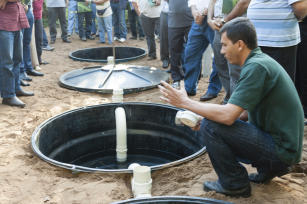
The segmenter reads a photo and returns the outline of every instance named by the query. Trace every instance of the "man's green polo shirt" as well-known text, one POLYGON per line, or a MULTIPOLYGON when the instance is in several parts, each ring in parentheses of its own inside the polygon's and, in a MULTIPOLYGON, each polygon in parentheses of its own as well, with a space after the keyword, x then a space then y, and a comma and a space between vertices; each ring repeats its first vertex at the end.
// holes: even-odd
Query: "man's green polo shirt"
POLYGON ((239 106, 248 111, 249 117, 249 122, 265 132, 271 135, 276 146, 276 152, 281 160, 290 165, 299 162, 301 158, 304 127, 304 118, 302 106, 294 84, 284 69, 277 62, 267 55, 261 52, 259 47, 251 51, 243 66, 237 86, 229 101, 229 103, 239 106))

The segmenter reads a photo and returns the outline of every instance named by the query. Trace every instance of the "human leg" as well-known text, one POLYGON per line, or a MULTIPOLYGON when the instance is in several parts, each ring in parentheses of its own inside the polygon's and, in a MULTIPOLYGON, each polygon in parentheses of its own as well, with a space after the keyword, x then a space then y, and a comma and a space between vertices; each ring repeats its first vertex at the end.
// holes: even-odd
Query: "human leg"
POLYGON ((92 22, 92 12, 85 12, 85 19, 86 27, 85 25, 86 32, 85 30, 86 36, 86 38, 89 39, 94 40, 92 39, 96 38, 91 36, 92 22))
POLYGON ((97 31, 96 24, 96 4, 92 3, 91 6, 92 11, 91 14, 91 35, 96 35, 97 31))
POLYGON ((135 10, 128 9, 128 19, 130 26, 131 34, 133 39, 136 39, 137 37, 136 22, 136 15, 135 10))
POLYGON ((66 12, 66 7, 61 7, 57 8, 58 10, 59 20, 61 28, 61 33, 62 31, 61 37, 64 42, 68 42, 67 37, 67 27, 66 12))
POLYGON ((104 26, 103 17, 99 17, 97 18, 98 24, 99 35, 100 41, 101 43, 105 43, 105 33, 104 26))
POLYGON ((108 16, 103 18, 104 26, 104 27, 107 32, 108 39, 108 43, 111 44, 113 43, 112 34, 112 15, 110 15, 108 16))
POLYGON ((201 63, 202 55, 206 48, 208 47, 209 43, 208 39, 206 38, 204 34, 203 25, 199 25, 194 22, 193 23, 188 36, 188 41, 184 52, 185 52, 184 66, 185 68, 184 76, 185 88, 188 94, 193 95, 195 95, 197 90, 198 79, 201 71, 201 63))
POLYGON ((164 12, 161 12, 160 17, 160 56, 162 61, 165 60, 169 61, 169 54, 168 37, 168 14, 164 12))
POLYGON ((256 167, 259 172, 278 172, 288 166, 279 159, 275 151, 275 144, 271 136, 250 123, 239 120, 235 121, 235 123, 230 126, 221 124, 205 119, 202 122, 199 133, 204 139, 210 159, 219 179, 219 181, 224 188, 231 190, 242 189, 249 186, 249 181, 247 171, 239 162, 249 163, 256 167))
POLYGON ((114 28, 114 40, 116 39, 120 39, 119 21, 119 13, 118 15, 119 7, 119 3, 112 3, 111 1, 111 6, 113 14, 112 15, 112 21, 114 28))
POLYGON ((119 26, 119 35, 120 39, 126 39, 127 31, 126 23, 125 18, 125 9, 120 9, 118 10, 119 26))
POLYGON ((35 22, 35 37, 36 47, 37 55, 39 63, 43 62, 42 61, 41 57, 42 53, 42 48, 43 32, 43 26, 42 19, 36 19, 35 22))
POLYGON ((154 36, 154 32, 155 18, 150 18, 143 15, 140 16, 141 20, 142 26, 143 27, 146 38, 148 49, 148 54, 149 58, 153 58, 152 59, 156 58, 156 48, 154 36))
POLYGON ((34 21, 34 17, 33 14, 32 9, 29 9, 27 13, 27 18, 30 26, 29 28, 25 28, 23 32, 23 61, 24 71, 34 70, 33 69, 31 57, 31 52, 30 45, 32 38, 32 34, 34 21))
POLYGON ((68 35, 72 35, 74 28, 74 24, 77 28, 77 23, 75 25, 76 14, 77 16, 77 2, 74 0, 70 0, 68 6, 68 25, 67 29, 68 35))
POLYGON ((295 81, 296 63, 297 49, 297 45, 293 46, 287 47, 265 47, 261 46, 262 53, 263 52, 267 54, 278 62, 286 71, 289 75, 293 82, 295 81))
POLYGON ((86 39, 85 30, 83 25, 84 23, 84 13, 80 12, 76 15, 78 15, 78 25, 79 35, 80 39, 84 39, 84 37, 86 41, 86 39))
POLYGON ((55 42, 57 34, 56 25, 56 21, 58 18, 58 14, 56 8, 52 7, 48 7, 48 23, 49 27, 50 37, 51 44, 53 44, 55 42))

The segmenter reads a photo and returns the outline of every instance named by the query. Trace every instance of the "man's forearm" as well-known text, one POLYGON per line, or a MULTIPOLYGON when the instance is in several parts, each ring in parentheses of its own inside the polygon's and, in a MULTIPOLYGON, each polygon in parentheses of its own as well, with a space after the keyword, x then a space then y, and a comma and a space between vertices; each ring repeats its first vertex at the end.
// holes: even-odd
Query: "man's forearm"
POLYGON ((239 117, 244 110, 240 107, 232 104, 222 105, 206 103, 202 103, 189 99, 188 100, 185 104, 183 104, 182 108, 189 110, 202 116, 207 119, 223 124, 228 125, 232 125, 239 117))
POLYGON ((248 6, 251 0, 240 0, 232 10, 232 11, 223 19, 227 22, 237 17, 241 16, 245 13, 246 13, 248 6))
POLYGON ((307 0, 304 0, 296 2, 291 5, 293 9, 293 11, 298 20, 300 20, 304 18, 305 16, 306 18, 307 12, 307 0))
POLYGON ((216 2, 216 0, 210 0, 210 2, 208 8, 208 14, 207 15, 208 21, 213 19, 214 11, 214 6, 216 2))

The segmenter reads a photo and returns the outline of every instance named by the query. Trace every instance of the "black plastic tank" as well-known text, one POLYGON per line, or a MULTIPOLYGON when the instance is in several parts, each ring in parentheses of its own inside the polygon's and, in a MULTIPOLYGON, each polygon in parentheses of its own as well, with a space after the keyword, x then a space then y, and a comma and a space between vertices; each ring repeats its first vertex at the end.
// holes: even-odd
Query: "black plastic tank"
POLYGON ((127 168, 132 163, 138 163, 142 165, 150 166, 152 170, 155 170, 180 164, 190 160, 200 155, 205 152, 204 140, 196 132, 185 126, 177 126, 174 121, 176 113, 179 109, 171 106, 160 104, 130 102, 132 103, 113 103, 90 106, 69 111, 48 119, 37 127, 32 135, 31 144, 33 151, 42 159, 50 163, 73 171, 94 172, 115 172, 122 173, 133 172, 127 168), (127 129, 127 146, 128 150, 126 163, 120 163, 116 162, 116 134, 115 111, 116 107, 123 107, 126 113, 127 129))
POLYGON ((123 201, 115 202, 111 204, 233 204, 230 202, 207 198, 194 197, 184 196, 156 196, 158 197, 145 198, 131 199, 123 201))
MULTIPOLYGON (((77 50, 69 54, 69 57, 73 59, 74 60, 80 61, 95 62, 107 63, 107 59, 109 56, 113 56, 113 47, 98 47, 94 48, 89 48, 77 50)), ((132 47, 115 47, 115 57, 116 63, 129 61, 138 59, 143 57, 147 54, 146 50, 142 48, 132 47)))

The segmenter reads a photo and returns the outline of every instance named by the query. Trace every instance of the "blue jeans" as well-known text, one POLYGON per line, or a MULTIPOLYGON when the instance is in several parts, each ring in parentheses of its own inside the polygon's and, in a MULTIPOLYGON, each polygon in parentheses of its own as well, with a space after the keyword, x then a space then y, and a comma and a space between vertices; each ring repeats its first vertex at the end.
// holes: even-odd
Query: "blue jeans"
POLYGON ((80 12, 82 13, 78 13, 78 20, 79 36, 81 38, 83 37, 90 38, 91 32, 91 17, 92 13, 90 12, 80 12), (84 18, 85 20, 85 27, 84 24, 84 18))
POLYGON ((124 9, 120 9, 120 7, 119 3, 111 3, 112 12, 113 12, 112 16, 114 29, 114 37, 121 38, 125 38, 126 40, 127 30, 125 20, 125 11, 124 9))
POLYGON ((68 26, 67 31, 70 36, 73 32, 74 26, 75 28, 75 33, 76 33, 80 32, 78 30, 78 25, 77 8, 77 1, 71 0, 70 0, 68 6, 68 26))
POLYGON ((27 70, 33 70, 32 62, 31 57, 31 52, 30 45, 32 37, 32 30, 34 22, 34 18, 32 9, 29 9, 26 15, 29 23, 30 27, 22 30, 23 36, 23 60, 20 65, 20 72, 22 73, 26 71, 27 70))
MULTIPOLYGON (((207 23, 207 17, 203 21, 202 25, 199 25, 194 22, 193 23, 188 36, 188 40, 185 52, 184 66, 185 70, 184 78, 185 84, 185 88, 188 93, 196 93, 198 81, 199 76, 201 72, 201 62, 204 51, 208 48, 209 43, 212 45, 214 37, 214 32, 207 23)), ((217 74, 216 67, 213 59, 212 68, 212 72, 210 76, 209 86, 208 89, 208 93, 213 94, 211 95, 216 95, 220 92, 221 88, 221 83, 217 74)))
POLYGON ((91 5, 92 13, 92 23, 91 30, 91 34, 95 34, 95 36, 97 32, 96 23, 96 4, 92 3, 91 5))
POLYGON ((1 52, 0 57, 0 90, 2 98, 10 98, 15 96, 16 91, 20 90, 19 71, 20 73, 20 64, 22 60, 23 45, 22 44, 22 32, 20 31, 11 32, 2 30, 0 30, 0 48, 1 52))
POLYGON ((98 17, 98 24, 99 32, 100 42, 105 42, 105 32, 107 32, 108 39, 108 43, 111 44, 112 44, 113 40, 112 39, 112 15, 110 15, 106 17, 98 17))
POLYGON ((42 46, 44 47, 48 46, 49 42, 48 44, 48 40, 44 27, 43 30, 43 37, 42 46))
POLYGON ((217 175, 222 186, 227 189, 232 190, 243 188, 249 185, 248 173, 244 167, 239 162, 239 161, 253 166, 257 168, 258 172, 267 173, 277 172, 288 167, 288 165, 281 161, 277 156, 275 150, 275 144, 270 134, 264 132, 250 123, 239 120, 235 121, 231 126, 221 124, 205 119, 203 119, 199 133, 205 144, 211 161, 217 175))

